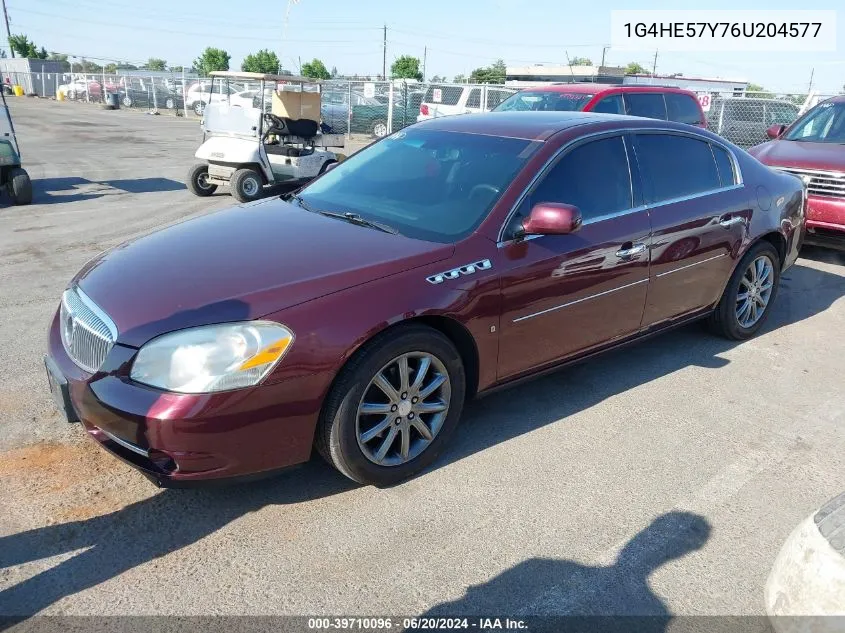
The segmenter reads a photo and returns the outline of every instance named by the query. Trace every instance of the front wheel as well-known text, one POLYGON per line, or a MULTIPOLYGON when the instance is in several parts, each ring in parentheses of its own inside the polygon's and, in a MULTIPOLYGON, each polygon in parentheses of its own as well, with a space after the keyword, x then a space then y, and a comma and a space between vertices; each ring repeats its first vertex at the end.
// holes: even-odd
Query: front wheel
POLYGON ((33 196, 31 179, 26 171, 22 168, 13 168, 8 173, 8 190, 10 198, 13 204, 18 205, 30 204, 33 196))
POLYGON ((202 116, 205 108, 205 103, 201 101, 199 101, 194 104, 193 109, 196 115, 198 116, 202 116))
POLYGON ((211 195, 217 190, 217 185, 209 182, 208 165, 204 163, 198 163, 190 168, 187 178, 187 185, 191 192, 200 197, 206 197, 211 195))
POLYGON ((761 241, 754 245, 742 259, 733 274, 716 309, 710 318, 709 324, 712 330, 732 340, 745 340, 757 333, 767 319, 777 294, 779 286, 781 261, 777 251, 769 242, 761 241))
POLYGON ((241 203, 249 202, 258 199, 262 193, 263 181, 260 174, 256 170, 249 168, 244 168, 235 171, 230 180, 229 185, 231 189, 233 197, 241 203))
POLYGON ((129 108, 132 106, 133 102, 132 98, 128 96, 124 96, 122 100, 122 103, 124 107, 129 108))
POLYGON ((325 402, 317 430, 316 447, 324 459, 349 478, 360 483, 381 486, 393 485, 419 472, 435 460, 448 442, 461 414, 466 390, 464 367, 460 356, 452 342, 440 332, 421 325, 409 325, 393 329, 371 340, 342 370, 325 402))
POLYGON ((69 100, 76 100, 77 96, 77 94, 75 90, 72 90, 68 91, 67 96, 69 100))
POLYGON ((372 134, 377 138, 383 138, 388 134, 388 130, 386 122, 382 121, 376 121, 373 125, 372 134))
POLYGON ((175 100, 172 98, 167 98, 165 102, 165 105, 166 109, 175 109, 175 100))

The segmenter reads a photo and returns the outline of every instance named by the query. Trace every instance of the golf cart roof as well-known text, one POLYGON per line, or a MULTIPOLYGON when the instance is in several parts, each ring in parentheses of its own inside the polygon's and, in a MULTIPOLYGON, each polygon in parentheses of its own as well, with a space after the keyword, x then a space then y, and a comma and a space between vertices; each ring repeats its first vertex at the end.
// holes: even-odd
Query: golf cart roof
POLYGON ((289 75, 282 75, 248 72, 226 71, 212 71, 209 76, 256 80, 296 82, 317 84, 322 83, 320 79, 314 79, 301 76, 289 75))

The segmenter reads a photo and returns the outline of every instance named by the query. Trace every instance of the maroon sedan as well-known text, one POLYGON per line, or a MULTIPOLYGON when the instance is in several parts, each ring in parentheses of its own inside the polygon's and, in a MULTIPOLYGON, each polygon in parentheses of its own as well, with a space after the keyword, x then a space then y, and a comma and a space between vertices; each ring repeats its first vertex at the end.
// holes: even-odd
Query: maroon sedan
POLYGON ((845 249, 845 95, 823 101, 787 127, 783 125, 772 125, 766 133, 773 140, 749 149, 750 153, 766 165, 805 178, 808 184, 807 242, 815 244, 845 249))
POLYGON ((164 486, 259 474, 308 460, 314 448, 342 473, 359 482, 386 485, 404 479, 430 464, 450 441, 466 398, 636 339, 701 318, 730 339, 747 339, 761 328, 776 297, 781 272, 795 262, 803 235, 806 195, 800 179, 773 171, 712 133, 671 122, 591 113, 519 112, 441 118, 411 126, 361 151, 286 200, 266 200, 203 216, 120 246, 86 265, 67 288, 50 328, 47 367, 54 396, 69 419, 80 419, 90 437, 164 486))

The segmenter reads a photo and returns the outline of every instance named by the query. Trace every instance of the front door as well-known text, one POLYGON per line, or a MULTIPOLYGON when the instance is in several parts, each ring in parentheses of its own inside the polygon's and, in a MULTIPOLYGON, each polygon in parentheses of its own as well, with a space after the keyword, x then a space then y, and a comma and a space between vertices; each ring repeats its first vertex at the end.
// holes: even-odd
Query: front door
POLYGON ((691 314, 716 303, 735 264, 734 256, 744 236, 751 214, 748 195, 739 181, 733 158, 724 147, 701 137, 678 133, 656 132, 643 132, 635 135, 635 152, 643 182, 653 230, 649 295, 643 322, 645 326, 655 325, 691 314), (680 163, 685 168, 679 171, 674 166, 680 163))
POLYGON ((585 142, 568 150, 526 197, 504 238, 498 263, 502 270, 503 305, 499 359, 499 379, 509 378, 558 361, 635 332, 640 328, 648 285, 650 224, 647 211, 634 199, 625 142, 619 134, 585 142), (541 202, 561 202, 575 205, 582 211, 583 227, 571 235, 530 236, 524 240, 507 240, 534 204, 541 202))

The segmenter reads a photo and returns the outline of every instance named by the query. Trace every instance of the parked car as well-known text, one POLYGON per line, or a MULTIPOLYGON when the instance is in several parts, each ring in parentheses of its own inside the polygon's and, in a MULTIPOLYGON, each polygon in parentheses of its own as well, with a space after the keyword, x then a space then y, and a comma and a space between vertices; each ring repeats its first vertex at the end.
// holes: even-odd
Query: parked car
POLYGON ((227 83, 215 82, 212 93, 212 85, 211 81, 197 81, 190 85, 186 93, 184 108, 191 109, 200 117, 203 113, 206 105, 210 103, 224 102, 228 100, 229 96, 236 94, 243 89, 242 87, 227 83))
POLYGON ((513 112, 447 117, 416 124, 351 156, 294 194, 195 218, 124 244, 88 262, 69 284, 49 328, 48 378, 59 407, 102 446, 164 486, 267 473, 309 459, 313 447, 343 474, 361 483, 389 485, 421 471, 447 447, 468 397, 700 318, 731 340, 748 339, 763 326, 777 295, 781 272, 795 263, 803 235, 805 195, 800 179, 771 170, 711 132, 671 122, 584 113, 513 112))
POLYGON ((448 84, 450 85, 431 85, 426 91, 421 101, 417 121, 460 114, 486 112, 495 108, 509 97, 514 94, 515 90, 493 87, 448 84))
MULTIPOLYGON (((389 133, 388 121, 389 101, 372 103, 352 105, 352 132, 370 134, 380 139, 389 133)), ((424 93, 420 91, 407 91, 399 89, 394 92, 394 97, 392 121, 392 129, 397 130, 405 127, 415 122, 424 93)))
POLYGON ((83 76, 79 76, 67 83, 59 85, 58 90, 64 94, 68 99, 73 100, 79 99, 98 100, 102 98, 103 91, 99 81, 88 79, 83 76))
POLYGON ((184 101, 181 92, 176 85, 167 85, 153 81, 150 77, 126 76, 120 79, 118 92, 123 106, 150 109, 156 108, 167 109, 184 109, 184 101))
POLYGON ((799 106, 788 101, 762 98, 737 98, 714 99, 708 112, 708 128, 736 145, 746 148, 766 141, 766 128, 776 124, 790 125, 799 115, 799 106))
POLYGON ((707 128, 705 115, 696 95, 689 91, 673 87, 566 83, 526 89, 515 94, 496 107, 493 111, 587 111, 611 114, 624 114, 678 122, 707 128))
POLYGON ((771 140, 749 149, 749 153, 768 166, 802 177, 808 184, 809 205, 807 220, 807 243, 845 249, 845 94, 821 102, 790 125, 775 124, 768 128, 767 135, 771 140))

